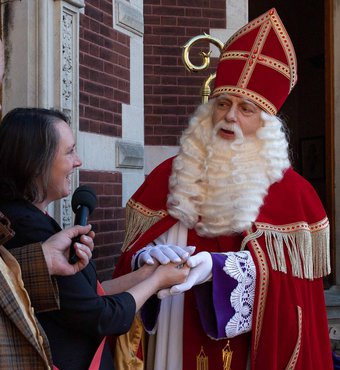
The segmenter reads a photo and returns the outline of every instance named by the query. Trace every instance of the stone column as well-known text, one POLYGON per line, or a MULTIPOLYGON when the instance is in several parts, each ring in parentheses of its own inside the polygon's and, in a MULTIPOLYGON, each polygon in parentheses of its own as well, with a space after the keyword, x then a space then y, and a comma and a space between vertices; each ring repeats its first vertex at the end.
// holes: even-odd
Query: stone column
MULTIPOLYGON (((80 13, 83 9, 85 5, 84 0, 71 0, 65 1, 55 0, 53 12, 54 28, 54 51, 54 106, 66 113, 70 120, 74 135, 77 143, 79 124, 79 21, 80 13)), ((62 227, 67 227, 73 225, 73 213, 71 207, 71 194, 70 196, 55 203, 54 216, 62 227)), ((72 191, 72 195, 79 182, 79 175, 77 170, 73 176, 72 191)))

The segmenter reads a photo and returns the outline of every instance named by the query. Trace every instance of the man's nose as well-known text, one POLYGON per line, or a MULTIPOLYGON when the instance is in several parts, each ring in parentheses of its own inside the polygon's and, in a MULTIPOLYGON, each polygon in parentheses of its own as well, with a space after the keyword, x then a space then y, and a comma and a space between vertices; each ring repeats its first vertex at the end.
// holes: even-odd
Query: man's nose
POLYGON ((229 122, 236 122, 237 116, 237 108, 235 106, 231 106, 229 110, 227 112, 225 118, 226 116, 226 121, 229 122))

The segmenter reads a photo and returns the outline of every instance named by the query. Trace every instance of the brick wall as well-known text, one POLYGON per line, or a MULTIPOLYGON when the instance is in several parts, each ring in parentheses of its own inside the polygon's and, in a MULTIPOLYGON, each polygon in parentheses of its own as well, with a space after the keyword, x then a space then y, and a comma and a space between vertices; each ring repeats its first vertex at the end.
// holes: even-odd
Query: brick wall
POLYGON ((112 29, 112 1, 87 0, 85 8, 85 14, 80 17, 80 72, 80 122, 79 127, 81 131, 86 131, 110 136, 121 137, 122 124, 121 113, 121 103, 129 104, 129 96, 130 86, 129 75, 130 62, 129 37, 112 29))
POLYGON ((81 171, 79 180, 81 184, 89 185, 96 191, 97 197, 97 206, 89 218, 89 222, 91 223, 96 234, 95 242, 96 246, 93 256, 95 260, 99 278, 101 281, 112 277, 113 268, 120 253, 121 246, 124 235, 125 213, 125 209, 120 206, 122 202, 122 182, 121 173, 117 172, 112 173, 108 172, 81 171))
MULTIPOLYGON (((80 67, 79 73, 80 95, 80 117, 79 130, 114 137, 122 137, 122 103, 129 104, 130 98, 129 94, 130 88, 130 52, 129 37, 113 29, 112 10, 112 1, 100 0, 87 0, 85 4, 85 13, 80 16, 80 43, 79 47, 80 67)), ((124 235, 124 209, 120 206, 122 202, 122 178, 120 173, 89 171, 80 170, 80 184, 85 184, 93 187, 96 191, 99 204, 89 219, 93 226, 96 233, 94 258, 97 266, 98 276, 100 280, 111 278, 115 262, 119 255, 124 235)))
MULTIPOLYGON (((145 145, 178 145, 180 134, 187 125, 188 118, 193 112, 196 106, 201 102, 200 93, 200 88, 204 80, 212 73, 213 69, 206 71, 202 74, 193 74, 185 70, 182 60, 182 47, 189 39, 205 32, 209 33, 210 28, 226 28, 226 0, 184 0, 180 1, 166 0, 144 0, 144 23, 145 29, 144 42, 145 114, 145 145)), ((203 50, 207 51, 206 43, 202 43, 199 48, 193 48, 191 54, 196 65, 200 65, 202 61, 197 52, 203 50)), ((214 67, 216 61, 210 65, 214 67)))

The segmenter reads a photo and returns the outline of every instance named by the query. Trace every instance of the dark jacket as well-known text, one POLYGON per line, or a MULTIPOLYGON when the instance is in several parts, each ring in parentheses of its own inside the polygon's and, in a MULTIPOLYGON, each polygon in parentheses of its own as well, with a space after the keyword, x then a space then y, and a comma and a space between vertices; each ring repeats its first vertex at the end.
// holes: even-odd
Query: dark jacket
MULTIPOLYGON (((88 369, 95 352, 104 336, 124 333, 131 327, 136 308, 134 299, 130 294, 125 292, 112 296, 98 296, 96 292, 97 284, 97 277, 94 263, 90 261, 89 265, 80 272, 72 276, 56 277, 58 285, 60 298, 60 310, 49 312, 39 313, 37 317, 45 331, 49 340, 53 358, 53 363, 61 370, 66 370, 88 369)), ((60 227, 55 220, 28 202, 22 201, 1 203, 0 208, 10 220, 16 236, 4 245, 9 249, 13 247, 44 240, 59 231, 60 227)), ((100 369, 113 369, 113 363, 109 346, 105 345, 100 369)))

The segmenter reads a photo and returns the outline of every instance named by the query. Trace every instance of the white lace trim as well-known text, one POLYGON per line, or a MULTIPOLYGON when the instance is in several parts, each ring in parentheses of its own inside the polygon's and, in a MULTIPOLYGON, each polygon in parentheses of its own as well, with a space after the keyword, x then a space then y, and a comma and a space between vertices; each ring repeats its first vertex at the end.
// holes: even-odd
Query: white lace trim
POLYGON ((226 274, 238 281, 238 284, 231 294, 230 299, 231 306, 234 308, 235 312, 234 316, 229 320, 225 328, 226 337, 231 338, 244 333, 251 331, 252 325, 253 308, 255 291, 256 275, 255 265, 249 251, 241 251, 239 252, 232 252, 224 253, 227 257, 225 261, 225 266, 223 269, 226 274))

